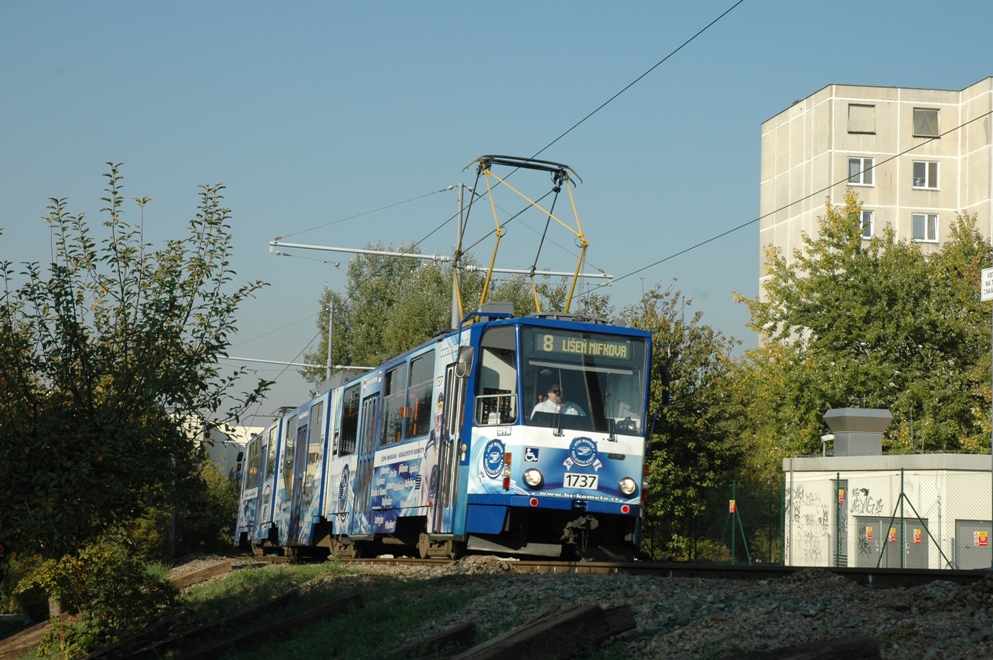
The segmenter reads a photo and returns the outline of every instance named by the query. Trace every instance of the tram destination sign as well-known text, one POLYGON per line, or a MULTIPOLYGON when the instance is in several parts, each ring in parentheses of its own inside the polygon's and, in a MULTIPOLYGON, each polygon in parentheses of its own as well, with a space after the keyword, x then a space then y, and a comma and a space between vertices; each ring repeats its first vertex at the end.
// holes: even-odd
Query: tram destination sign
POLYGON ((604 336, 582 337, 572 333, 546 332, 534 332, 535 354, 552 354, 602 357, 615 359, 628 360, 633 357, 632 353, 631 340, 613 338, 604 336))

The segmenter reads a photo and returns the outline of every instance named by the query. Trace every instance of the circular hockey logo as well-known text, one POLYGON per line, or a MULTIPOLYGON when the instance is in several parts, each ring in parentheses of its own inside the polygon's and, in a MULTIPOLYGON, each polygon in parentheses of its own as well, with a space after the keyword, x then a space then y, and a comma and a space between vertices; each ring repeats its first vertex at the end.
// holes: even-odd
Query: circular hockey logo
POLYGON ((598 454, 597 445, 591 438, 585 437, 577 437, 572 441, 569 451, 573 464, 579 467, 588 467, 592 465, 596 462, 598 454))
POLYGON ((346 511, 348 507, 348 493, 350 486, 350 472, 347 463, 343 468, 338 489, 338 503, 339 511, 342 512, 346 511))
POLYGON ((505 446, 503 442, 498 439, 492 439, 487 442, 484 449, 483 462, 483 470, 485 475, 492 479, 502 478, 503 472, 505 446))

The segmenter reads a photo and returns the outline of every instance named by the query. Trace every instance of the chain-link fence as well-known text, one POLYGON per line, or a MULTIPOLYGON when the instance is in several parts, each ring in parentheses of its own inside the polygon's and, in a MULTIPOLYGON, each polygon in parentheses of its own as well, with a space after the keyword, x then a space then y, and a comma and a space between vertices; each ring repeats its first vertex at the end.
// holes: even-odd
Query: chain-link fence
POLYGON ((848 457, 847 470, 823 470, 823 463, 814 463, 818 469, 788 469, 778 484, 745 484, 737 482, 716 487, 684 489, 682 499, 666 503, 662 514, 646 517, 643 550, 655 559, 751 564, 766 563, 799 566, 837 566, 924 569, 993 569, 993 475, 990 456, 944 454, 888 457, 848 457), (882 469, 887 463, 902 463, 907 467, 882 469))
POLYGON ((745 484, 737 482, 710 488, 694 488, 688 498, 693 499, 680 509, 678 504, 665 507, 666 514, 646 520, 644 550, 654 558, 693 561, 703 561, 736 564, 765 563, 781 564, 783 555, 783 482, 770 484, 745 484))

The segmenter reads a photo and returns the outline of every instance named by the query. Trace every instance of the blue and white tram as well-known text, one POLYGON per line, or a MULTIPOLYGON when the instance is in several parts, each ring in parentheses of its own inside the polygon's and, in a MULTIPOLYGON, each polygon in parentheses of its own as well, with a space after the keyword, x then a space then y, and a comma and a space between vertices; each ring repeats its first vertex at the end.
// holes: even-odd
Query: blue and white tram
POLYGON ((299 551, 311 551, 328 544, 327 537, 330 527, 325 519, 323 509, 329 424, 339 391, 331 389, 296 409, 286 409, 261 433, 252 438, 247 447, 235 542, 245 548, 249 547, 258 555, 269 549, 278 549, 282 553, 295 554, 299 551))
POLYGON ((557 557, 632 558, 640 545, 646 414, 651 346, 650 333, 552 314, 518 318, 481 310, 478 322, 448 333, 336 387, 282 417, 249 447, 236 540, 259 551, 271 548, 325 548, 337 556, 361 556, 387 552, 453 556, 469 551, 557 557), (273 493, 271 512, 263 505, 266 488, 273 493))
POLYGON ((260 554, 264 545, 278 546, 278 537, 269 538, 269 533, 275 530, 273 523, 273 501, 276 483, 275 474, 279 459, 280 433, 282 426, 282 418, 276 418, 263 432, 252 437, 246 447, 245 456, 242 465, 242 481, 238 517, 236 525, 236 542, 246 549, 251 548, 260 554))

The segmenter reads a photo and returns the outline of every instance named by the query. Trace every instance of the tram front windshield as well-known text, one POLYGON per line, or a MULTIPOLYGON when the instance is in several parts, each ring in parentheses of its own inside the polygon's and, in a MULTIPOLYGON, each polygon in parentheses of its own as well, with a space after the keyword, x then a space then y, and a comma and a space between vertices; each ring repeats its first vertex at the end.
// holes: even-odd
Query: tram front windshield
POLYGON ((522 327, 521 341, 523 374, 523 414, 528 425, 635 435, 641 434, 644 421, 646 352, 645 339, 603 333, 522 327))

